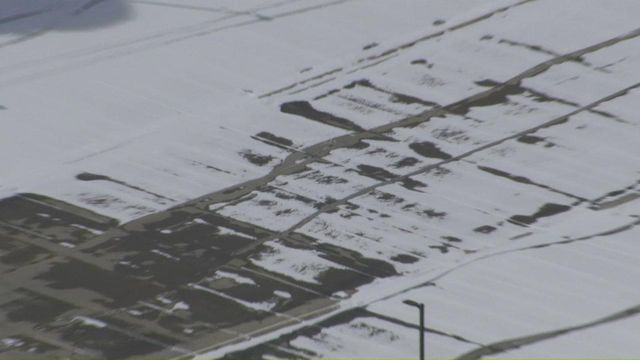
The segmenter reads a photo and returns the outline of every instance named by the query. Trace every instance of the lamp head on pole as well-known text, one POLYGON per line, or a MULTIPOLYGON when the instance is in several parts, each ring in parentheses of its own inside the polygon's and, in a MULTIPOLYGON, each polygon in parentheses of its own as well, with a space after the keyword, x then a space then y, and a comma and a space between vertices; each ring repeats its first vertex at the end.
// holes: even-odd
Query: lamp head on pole
POLYGON ((420 323, 419 327, 420 337, 419 336, 420 342, 420 360, 425 360, 425 335, 424 316, 424 312, 425 308, 423 303, 419 303, 412 300, 407 299, 403 301, 403 303, 410 306, 415 307, 419 309, 420 317, 419 319, 420 323))
POLYGON ((407 299, 402 302, 407 305, 416 307, 420 308, 424 306, 424 305, 415 301, 407 299))

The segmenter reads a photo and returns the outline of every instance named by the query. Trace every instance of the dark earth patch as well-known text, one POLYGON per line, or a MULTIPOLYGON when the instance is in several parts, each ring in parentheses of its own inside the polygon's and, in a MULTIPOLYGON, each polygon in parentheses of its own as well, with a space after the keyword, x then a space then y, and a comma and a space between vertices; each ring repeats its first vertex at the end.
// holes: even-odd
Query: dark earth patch
POLYGON ((420 162, 419 161, 419 160, 413 157, 406 157, 390 165, 395 168, 400 168, 413 166, 420 162))
POLYGON ((534 144, 545 141, 545 138, 540 137, 532 135, 523 135, 519 137, 518 137, 517 141, 528 144, 534 144))
POLYGON ((293 141, 284 137, 281 137, 265 131, 259 133, 252 137, 257 140, 264 142, 270 145, 274 145, 283 148, 281 147, 287 148, 293 146, 293 141))
POLYGON ((475 232, 483 233, 484 234, 488 234, 496 230, 497 230, 497 228, 493 226, 488 225, 484 225, 474 229, 475 232))
POLYGON ((351 131, 364 131, 364 129, 347 119, 333 115, 327 112, 320 111, 316 109, 307 101, 294 101, 281 104, 280 111, 285 113, 299 116, 328 125, 351 131))
POLYGON ((414 151, 422 156, 430 158, 435 158, 445 160, 450 159, 452 156, 449 154, 440 150, 436 145, 430 142, 426 141, 425 142, 415 143, 410 144, 409 147, 414 151))
POLYGON ((369 44, 368 44, 363 47, 362 49, 364 50, 368 50, 375 47, 379 45, 378 43, 374 42, 369 44))
POLYGON ((241 155, 250 162, 255 165, 259 166, 263 166, 267 164, 272 161, 275 157, 268 155, 262 155, 251 152, 253 151, 248 150, 246 151, 240 152, 240 156, 241 155))
POLYGON ((107 181, 111 182, 139 191, 149 194, 161 199, 173 201, 177 201, 170 198, 154 192, 149 191, 140 187, 136 186, 120 180, 114 179, 108 176, 97 174, 90 173, 84 172, 76 175, 76 179, 83 181, 107 181))
POLYGON ((529 225, 535 223, 539 219, 543 217, 548 217, 556 215, 560 213, 565 212, 571 209, 570 206, 551 203, 547 203, 542 206, 537 212, 529 216, 525 215, 515 215, 510 218, 509 221, 510 222, 517 225, 529 225))
POLYGON ((416 257, 411 255, 405 254, 397 254, 390 258, 393 261, 399 262, 405 264, 409 264, 417 262, 419 259, 416 257))

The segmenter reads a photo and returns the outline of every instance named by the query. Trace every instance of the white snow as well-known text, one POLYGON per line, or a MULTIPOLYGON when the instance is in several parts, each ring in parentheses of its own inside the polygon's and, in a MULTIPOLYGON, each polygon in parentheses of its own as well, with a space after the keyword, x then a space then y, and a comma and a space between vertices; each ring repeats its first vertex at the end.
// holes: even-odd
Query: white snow
MULTIPOLYGON (((427 317, 429 325, 440 330, 456 334, 481 343, 488 343, 576 325, 608 315, 636 305, 640 292, 634 284, 640 271, 634 264, 638 261, 636 238, 639 231, 634 230, 600 239, 492 256, 457 269, 436 282, 436 286, 421 287, 402 294, 392 299, 372 304, 369 309, 375 312, 409 321, 415 318, 414 310, 402 304, 403 299, 411 299, 427 304, 427 317)), ((552 348, 547 348, 549 352, 540 356, 556 356, 552 348)), ((586 353, 576 351, 575 356, 586 353)))
POLYGON ((157 249, 152 249, 151 252, 162 257, 175 261, 179 261, 180 260, 179 257, 176 257, 164 251, 157 249))
MULTIPOLYGON (((0 198, 23 192, 43 194, 126 222, 247 181, 269 176, 275 179, 252 190, 247 201, 210 204, 209 212, 279 233, 296 232, 314 239, 296 249, 285 237, 261 243, 246 265, 303 286, 317 286, 327 270, 354 270, 325 258, 314 246, 325 245, 391 264, 398 275, 376 279, 360 288, 333 292, 338 309, 294 326, 313 326, 319 319, 361 306, 374 313, 293 338, 288 345, 293 354, 315 354, 319 357, 415 357, 416 329, 378 318, 375 314, 414 324, 416 310, 401 303, 408 298, 427 304, 427 326, 477 343, 429 333, 428 357, 455 357, 484 344, 588 323, 638 304, 638 217, 639 144, 638 89, 620 91, 639 82, 640 50, 637 36, 552 65, 543 71, 530 71, 559 56, 637 32, 639 1, 554 0, 518 1, 263 0, 102 1, 77 16, 85 1, 3 0, 0 6, 0 198), (445 110, 422 122, 384 129, 351 147, 335 149, 299 169, 280 175, 270 173, 293 153, 350 131, 280 111, 284 101, 301 101, 367 129, 388 125, 483 93, 514 77, 521 79, 472 107, 445 110), (256 139, 262 131, 291 140, 291 146, 278 147, 256 139), (75 177, 84 172, 106 176, 109 180, 82 181, 75 177), (435 155, 415 150, 418 143, 434 145, 441 153, 435 155), (550 203, 564 211, 548 216, 536 213, 550 203), (17 21, 2 21, 33 10, 43 12, 17 21), (320 210, 335 199, 348 199, 331 211, 320 210), (521 218, 540 215, 527 225, 521 218), (354 84, 366 79, 373 87, 354 84)), ((499 354, 510 357, 618 357, 639 355, 637 316, 563 335, 499 354)), ((256 310, 269 312, 293 294, 277 289, 269 301, 248 302, 198 282, 184 285, 256 310)), ((238 337, 242 341, 200 356, 217 356, 287 334, 293 327, 238 337)), ((140 303, 167 313, 190 310, 187 302, 167 296, 140 303)), ((239 285, 259 285, 230 269, 212 275, 239 285)), ((177 262, 181 255, 177 250, 157 247, 151 253, 177 262)), ((73 321, 100 328, 108 324, 88 316, 74 316, 73 321)), ((217 227, 217 234, 258 239, 227 227, 217 227)), ((102 231, 78 224, 70 225, 96 236, 102 231)), ((71 249, 75 246, 70 239, 57 244, 71 249)), ((193 224, 210 224, 200 217, 193 224)), ((12 337, 0 341, 10 347, 12 337)))
POLYGON ((235 230, 224 227, 218 227, 218 234, 221 235, 231 235, 254 240, 256 238, 255 237, 239 232, 235 230))
POLYGON ((94 235, 100 235, 104 233, 103 231, 95 229, 79 224, 71 224, 71 226, 87 231, 93 234, 94 235))
POLYGON ((289 299, 291 298, 291 294, 288 292, 280 290, 275 290, 273 294, 281 298, 285 299, 289 299))
POLYGON ((104 328, 108 326, 105 322, 98 320, 97 319, 85 316, 76 316, 74 317, 73 317, 72 321, 76 321, 82 323, 83 325, 95 327, 100 328, 104 328))
POLYGON ((263 243, 269 248, 250 260, 252 263, 270 271, 282 274, 297 280, 310 283, 319 284, 317 277, 329 269, 346 269, 341 265, 319 257, 315 251, 296 249, 288 247, 275 240, 263 243))
POLYGON ((498 357, 521 358, 539 358, 546 357, 552 353, 554 357, 571 358, 633 358, 638 356, 638 348, 635 336, 640 330, 640 318, 634 317, 625 319, 570 333, 503 353, 498 357))
POLYGON ((25 343, 24 342, 18 339, 10 337, 8 337, 0 339, 0 341, 4 346, 9 347, 13 347, 20 346, 25 343))
POLYGON ((225 271, 219 270, 217 270, 214 276, 216 278, 227 278, 232 280, 238 284, 244 284, 255 285, 255 281, 247 277, 241 276, 241 275, 225 271))
POLYGON ((174 304, 170 311, 173 312, 177 310, 189 310, 190 308, 188 304, 182 301, 179 301, 174 304))
POLYGON ((231 296, 219 291, 205 287, 201 285, 197 284, 188 284, 191 288, 209 293, 235 302, 248 308, 258 311, 268 311, 272 309, 277 304, 270 302, 251 302, 242 300, 231 296))

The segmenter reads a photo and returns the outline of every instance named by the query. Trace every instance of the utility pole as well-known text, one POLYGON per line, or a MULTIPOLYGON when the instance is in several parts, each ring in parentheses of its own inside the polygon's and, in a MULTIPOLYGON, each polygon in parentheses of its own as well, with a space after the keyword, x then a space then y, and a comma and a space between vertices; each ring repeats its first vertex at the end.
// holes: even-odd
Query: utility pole
POLYGON ((417 307, 419 310, 419 333, 420 331, 419 338, 419 346, 420 360, 425 360, 425 336, 424 313, 424 304, 411 300, 404 300, 403 303, 410 306, 417 307))

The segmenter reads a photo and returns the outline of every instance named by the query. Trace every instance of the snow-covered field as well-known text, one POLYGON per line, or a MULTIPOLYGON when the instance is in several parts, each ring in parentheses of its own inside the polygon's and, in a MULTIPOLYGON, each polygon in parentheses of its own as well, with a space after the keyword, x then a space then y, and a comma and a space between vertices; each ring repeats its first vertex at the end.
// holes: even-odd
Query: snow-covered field
POLYGON ((0 234, 0 294, 0 354, 95 355, 118 358, 136 355, 250 358, 410 358, 417 355, 417 310, 401 303, 408 298, 427 305, 427 357, 639 357, 640 269, 640 116, 640 31, 637 20, 640 2, 633 0, 429 0, 2 0, 0 4, 0 234))

